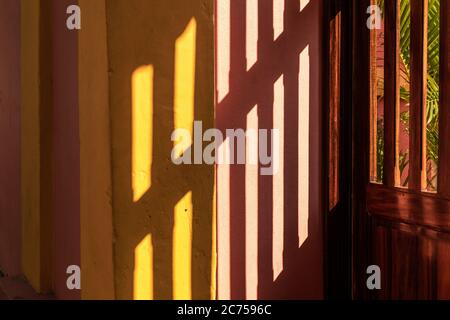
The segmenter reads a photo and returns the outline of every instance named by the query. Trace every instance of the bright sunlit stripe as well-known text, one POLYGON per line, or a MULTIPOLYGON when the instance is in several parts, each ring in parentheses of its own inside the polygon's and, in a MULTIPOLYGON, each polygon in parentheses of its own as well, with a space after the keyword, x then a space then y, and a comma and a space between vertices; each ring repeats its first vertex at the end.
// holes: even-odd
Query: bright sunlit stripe
POLYGON ((284 16, 285 4, 285 0, 274 0, 273 3, 273 22, 274 36, 274 40, 275 40, 283 33, 284 29, 284 16))
MULTIPOLYGON (((196 20, 192 18, 188 25, 180 37, 176 40, 175 49, 175 79, 174 112, 175 116, 174 121, 176 129, 184 128, 190 132, 192 137, 194 114, 195 84, 196 35, 196 20)), ((173 256, 173 298, 177 300, 192 299, 191 271, 192 265, 191 257, 192 251, 192 192, 188 192, 177 204, 174 209, 173 256)))
POLYGON ((245 185, 246 212, 245 227, 245 241, 246 257, 245 261, 246 267, 246 298, 249 300, 254 300, 258 298, 258 173, 258 165, 255 160, 258 154, 258 120, 257 105, 247 114, 247 132, 251 134, 247 135, 246 146, 245 185))
POLYGON ((229 138, 226 138, 225 140, 219 148, 219 158, 221 162, 218 166, 217 181, 217 190, 218 194, 217 205, 217 221, 219 228, 217 228, 217 240, 218 260, 217 264, 218 268, 218 285, 218 299, 223 300, 229 300, 231 297, 231 272, 230 265, 231 261, 230 256, 230 176, 230 165, 225 161, 226 157, 229 153, 229 138))
POLYGON ((140 67, 133 72, 132 79, 132 178, 133 200, 136 202, 146 193, 151 186, 152 145, 153 145, 152 137, 153 123, 153 66, 149 65, 140 67))
POLYGON ((274 129, 279 130, 279 135, 280 139, 279 144, 279 150, 274 150, 274 152, 279 152, 279 170, 273 177, 273 244, 272 248, 273 270, 273 280, 275 280, 283 270, 284 231, 284 84, 283 82, 284 78, 282 75, 276 82, 274 86, 274 106, 273 110, 274 124, 274 129))
POLYGON ((212 224, 212 228, 211 226, 212 232, 211 239, 212 243, 211 252, 211 274, 210 299, 214 301, 217 297, 217 258, 218 260, 217 253, 217 178, 215 178, 214 185, 213 199, 212 224))
POLYGON ((257 57, 258 49, 258 0, 246 0, 246 51, 247 67, 247 71, 256 63, 258 56, 257 57))
POLYGON ((173 259, 173 298, 176 300, 190 300, 192 297, 191 272, 192 264, 191 258, 192 250, 192 219, 193 215, 192 196, 192 192, 188 192, 176 205, 174 209, 173 249, 172 255, 173 259))
POLYGON ((310 98, 309 94, 310 90, 309 84, 310 84, 309 46, 306 46, 300 55, 299 88, 299 102, 298 137, 298 214, 298 236, 299 242, 298 246, 301 247, 308 237, 309 196, 309 112, 310 98))
POLYGON ((300 11, 301 11, 309 4, 310 0, 300 0, 300 11))
POLYGON ((133 294, 134 300, 153 300, 153 252, 152 239, 150 233, 141 241, 135 249, 134 257, 134 275, 133 282, 134 280, 133 294))
POLYGON ((230 61, 230 31, 231 27, 230 22, 230 0, 217 0, 217 32, 216 36, 217 46, 217 88, 218 102, 220 103, 229 92, 229 83, 230 61))
MULTIPOLYGON (((195 77, 196 55, 196 31, 197 27, 196 20, 192 18, 184 31, 175 42, 175 55, 174 106, 174 119, 175 129, 185 129, 189 131, 192 138, 193 132, 194 113, 195 93, 195 77)), ((180 145, 180 141, 178 140, 173 142, 178 148, 180 145)), ((186 150, 190 145, 178 150, 181 153, 186 150)))

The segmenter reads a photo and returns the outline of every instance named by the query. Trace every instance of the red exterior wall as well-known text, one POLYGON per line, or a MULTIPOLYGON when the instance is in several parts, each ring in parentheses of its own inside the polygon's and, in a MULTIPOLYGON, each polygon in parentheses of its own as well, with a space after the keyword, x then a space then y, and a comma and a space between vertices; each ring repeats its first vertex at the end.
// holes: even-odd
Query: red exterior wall
POLYGON ((20 273, 21 224, 20 215, 20 1, 14 0, 2 0, 0 14, 0 270, 8 275, 13 276, 20 273))
POLYGON ((66 283, 67 277, 66 270, 69 265, 80 265, 80 168, 79 145, 78 80, 78 34, 76 30, 71 31, 67 29, 66 24, 67 15, 66 10, 69 5, 77 4, 77 1, 69 0, 53 0, 52 4, 53 30, 53 160, 53 269, 53 279, 55 295, 59 299, 80 299, 80 290, 68 290, 66 283))
POLYGON ((222 30, 216 26, 216 91, 218 99, 216 109, 216 126, 225 134, 226 129, 245 129, 248 114, 256 105, 259 129, 273 129, 276 121, 274 86, 282 76, 284 136, 282 141, 284 164, 282 176, 284 190, 279 193, 275 187, 274 177, 259 175, 247 190, 246 166, 232 164, 224 180, 219 165, 217 182, 218 206, 218 299, 246 299, 250 298, 267 299, 320 299, 324 298, 323 285, 323 216, 321 192, 322 167, 321 160, 322 136, 321 106, 322 0, 287 0, 282 2, 284 22, 283 31, 275 39, 273 22, 275 0, 251 1, 216 0, 216 17, 216 21, 226 20, 222 30), (227 29, 229 33, 229 47, 218 45, 227 29), (255 13, 248 13, 250 3, 251 10, 258 11, 253 29, 248 27, 249 19, 255 19, 255 13), (249 199, 247 192, 257 188, 256 199, 249 199), (246 250, 247 242, 252 240, 256 250, 246 250), (298 123, 308 118, 309 130, 298 123), (301 232, 307 228, 307 239, 301 239, 301 232), (277 219, 281 222, 276 232, 273 222, 277 219), (305 171, 307 175, 306 182, 299 179, 305 171), (253 40, 255 44, 254 52, 248 51, 253 40), (249 66, 249 58, 256 56, 254 63, 249 66), (257 34, 257 41, 245 31, 257 34), (257 222, 247 227, 250 218, 257 222), (229 51, 228 58, 224 58, 224 50, 229 51), (280 199, 281 207, 273 204, 280 199), (282 229, 283 236, 275 236, 282 229), (255 246, 255 233, 258 241, 255 246), (304 59, 299 62, 300 54, 304 59), (230 11, 224 14, 221 10, 230 11), (273 252, 278 250, 274 257, 273 252))

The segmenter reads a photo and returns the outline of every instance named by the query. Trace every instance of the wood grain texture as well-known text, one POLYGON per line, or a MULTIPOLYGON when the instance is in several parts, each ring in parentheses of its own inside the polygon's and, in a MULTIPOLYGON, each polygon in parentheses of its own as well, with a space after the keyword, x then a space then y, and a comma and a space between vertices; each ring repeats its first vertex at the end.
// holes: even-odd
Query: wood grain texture
MULTIPOLYGON (((371 71, 370 79, 371 83, 370 88, 370 155, 370 181, 377 182, 379 177, 377 177, 377 138, 378 100, 378 96, 377 53, 377 36, 378 32, 376 28, 370 31, 370 73, 371 71)), ((371 5, 375 5, 377 0, 371 0, 371 5)))
POLYGON ((444 300, 449 300, 450 298, 450 241, 443 241, 438 244, 437 249, 437 256, 436 258, 437 262, 436 271, 437 277, 436 281, 437 285, 437 299, 444 300))
POLYGON ((381 269, 382 288, 373 293, 373 299, 415 300, 419 299, 423 300, 450 299, 449 255, 450 250, 450 234, 436 231, 426 228, 417 228, 416 226, 400 222, 387 220, 378 216, 372 216, 372 259, 381 269))
POLYGON ((450 233, 450 202, 445 199, 440 198, 432 194, 422 194, 410 192, 406 190, 386 187, 381 185, 370 184, 367 188, 367 210, 369 214, 377 216, 387 220, 402 222, 408 224, 424 227, 438 231, 450 233))
POLYGON ((341 12, 337 12, 333 19, 330 22, 330 34, 329 53, 330 57, 329 66, 330 67, 329 82, 330 97, 329 102, 329 156, 329 209, 335 208, 339 200, 339 190, 340 144, 340 110, 341 70, 341 12))
POLYGON ((450 202, 436 194, 427 194, 410 190, 388 187, 380 185, 370 184, 367 188, 367 210, 371 223, 371 247, 370 260, 379 265, 382 271, 382 290, 374 294, 374 299, 450 299, 450 202))
POLYGON ((372 234, 374 241, 372 241, 371 251, 372 253, 372 260, 375 265, 379 266, 382 272, 381 279, 381 286, 382 290, 378 290, 372 291, 371 299, 378 299, 385 300, 390 299, 390 292, 384 289, 389 287, 391 270, 391 265, 387 263, 391 254, 391 247, 387 244, 391 244, 391 235, 390 230, 373 222, 372 227, 372 234))

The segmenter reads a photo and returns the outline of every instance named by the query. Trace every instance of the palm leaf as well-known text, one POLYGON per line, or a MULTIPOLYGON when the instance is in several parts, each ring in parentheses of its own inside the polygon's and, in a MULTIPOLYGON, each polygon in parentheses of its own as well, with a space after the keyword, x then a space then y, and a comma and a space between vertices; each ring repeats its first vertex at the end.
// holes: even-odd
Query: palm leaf
MULTIPOLYGON (((440 22, 440 0, 429 0, 428 19, 428 64, 427 87, 427 98, 426 102, 427 112, 427 158, 437 164, 438 158, 438 143, 439 139, 438 130, 439 98, 439 84, 440 22)), ((400 99, 406 102, 410 102, 410 49, 411 27, 410 1, 417 1, 415 0, 401 0, 400 5, 400 58, 401 62, 400 73, 400 99)), ((380 142, 378 145, 378 153, 379 159, 383 157, 383 146, 380 142)), ((402 120, 408 125, 409 119, 409 113, 402 116, 402 120)), ((384 0, 378 0, 377 4, 381 7, 384 14, 384 0)), ((384 86, 384 79, 379 78, 380 86, 384 86)), ((404 164, 403 168, 407 167, 404 164)))

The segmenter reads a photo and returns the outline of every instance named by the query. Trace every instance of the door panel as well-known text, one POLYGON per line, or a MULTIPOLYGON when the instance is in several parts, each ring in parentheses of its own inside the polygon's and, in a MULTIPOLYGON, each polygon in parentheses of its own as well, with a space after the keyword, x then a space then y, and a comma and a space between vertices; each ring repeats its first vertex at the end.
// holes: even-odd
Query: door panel
POLYGON ((406 190, 401 190, 374 184, 370 184, 367 189, 367 206, 366 213, 370 226, 369 239, 370 245, 369 260, 380 267, 382 280, 381 290, 375 291, 371 297, 378 299, 450 299, 450 278, 449 274, 450 260, 450 202, 433 194, 419 194, 406 190))
POLYGON ((382 281, 381 290, 375 291, 374 298, 383 299, 450 299, 449 291, 450 283, 450 277, 445 273, 448 266, 448 253, 450 249, 450 234, 443 232, 438 232, 426 227, 420 227, 402 222, 390 221, 375 214, 371 215, 373 250, 372 255, 375 264, 379 265, 382 273, 382 281))
POLYGON ((429 80, 427 43, 429 5, 431 0, 408 1, 411 10, 410 69, 410 95, 408 105, 408 157, 407 183, 402 183, 405 177, 400 174, 402 124, 402 115, 405 105, 400 88, 404 84, 400 78, 405 66, 399 45, 400 41, 400 16, 406 2, 402 0, 385 2, 383 17, 384 26, 382 46, 384 53, 376 58, 384 63, 383 92, 381 96, 373 75, 378 71, 379 63, 373 64, 373 50, 380 49, 374 41, 378 39, 371 30, 361 30, 357 28, 365 14, 366 5, 379 3, 374 0, 365 0, 362 5, 355 5, 356 13, 354 23, 355 39, 364 42, 366 46, 354 42, 354 50, 360 53, 354 60, 355 77, 368 80, 368 86, 362 83, 354 83, 354 110, 353 145, 355 165, 353 169, 354 240, 354 285, 356 298, 383 299, 450 299, 450 203, 448 174, 450 142, 447 138, 450 121, 450 96, 446 90, 450 84, 450 0, 440 0, 440 43, 439 152, 439 161, 434 164, 437 168, 437 192, 430 192, 429 188, 427 136, 427 84, 429 80), (366 268, 372 264, 379 265, 381 272, 381 290, 369 290, 366 285, 366 268), (382 176, 372 177, 380 163, 383 167, 382 176), (380 110, 383 123, 380 133, 375 120, 380 119, 380 110), (378 145, 377 134, 383 138, 383 145, 378 145), (379 104, 382 98, 382 110, 379 104), (384 157, 377 160, 377 156, 384 157))
POLYGON ((352 160, 351 155, 351 98, 352 94, 350 85, 352 77, 352 72, 346 72, 351 66, 351 33, 351 19, 352 11, 351 2, 343 0, 325 1, 325 31, 329 35, 327 43, 327 60, 325 66, 327 77, 324 79, 328 87, 327 96, 326 129, 324 149, 325 163, 328 163, 327 172, 324 176, 328 180, 327 187, 327 193, 328 199, 325 217, 326 231, 326 289, 328 299, 351 299, 351 191, 348 187, 351 183, 352 160))

